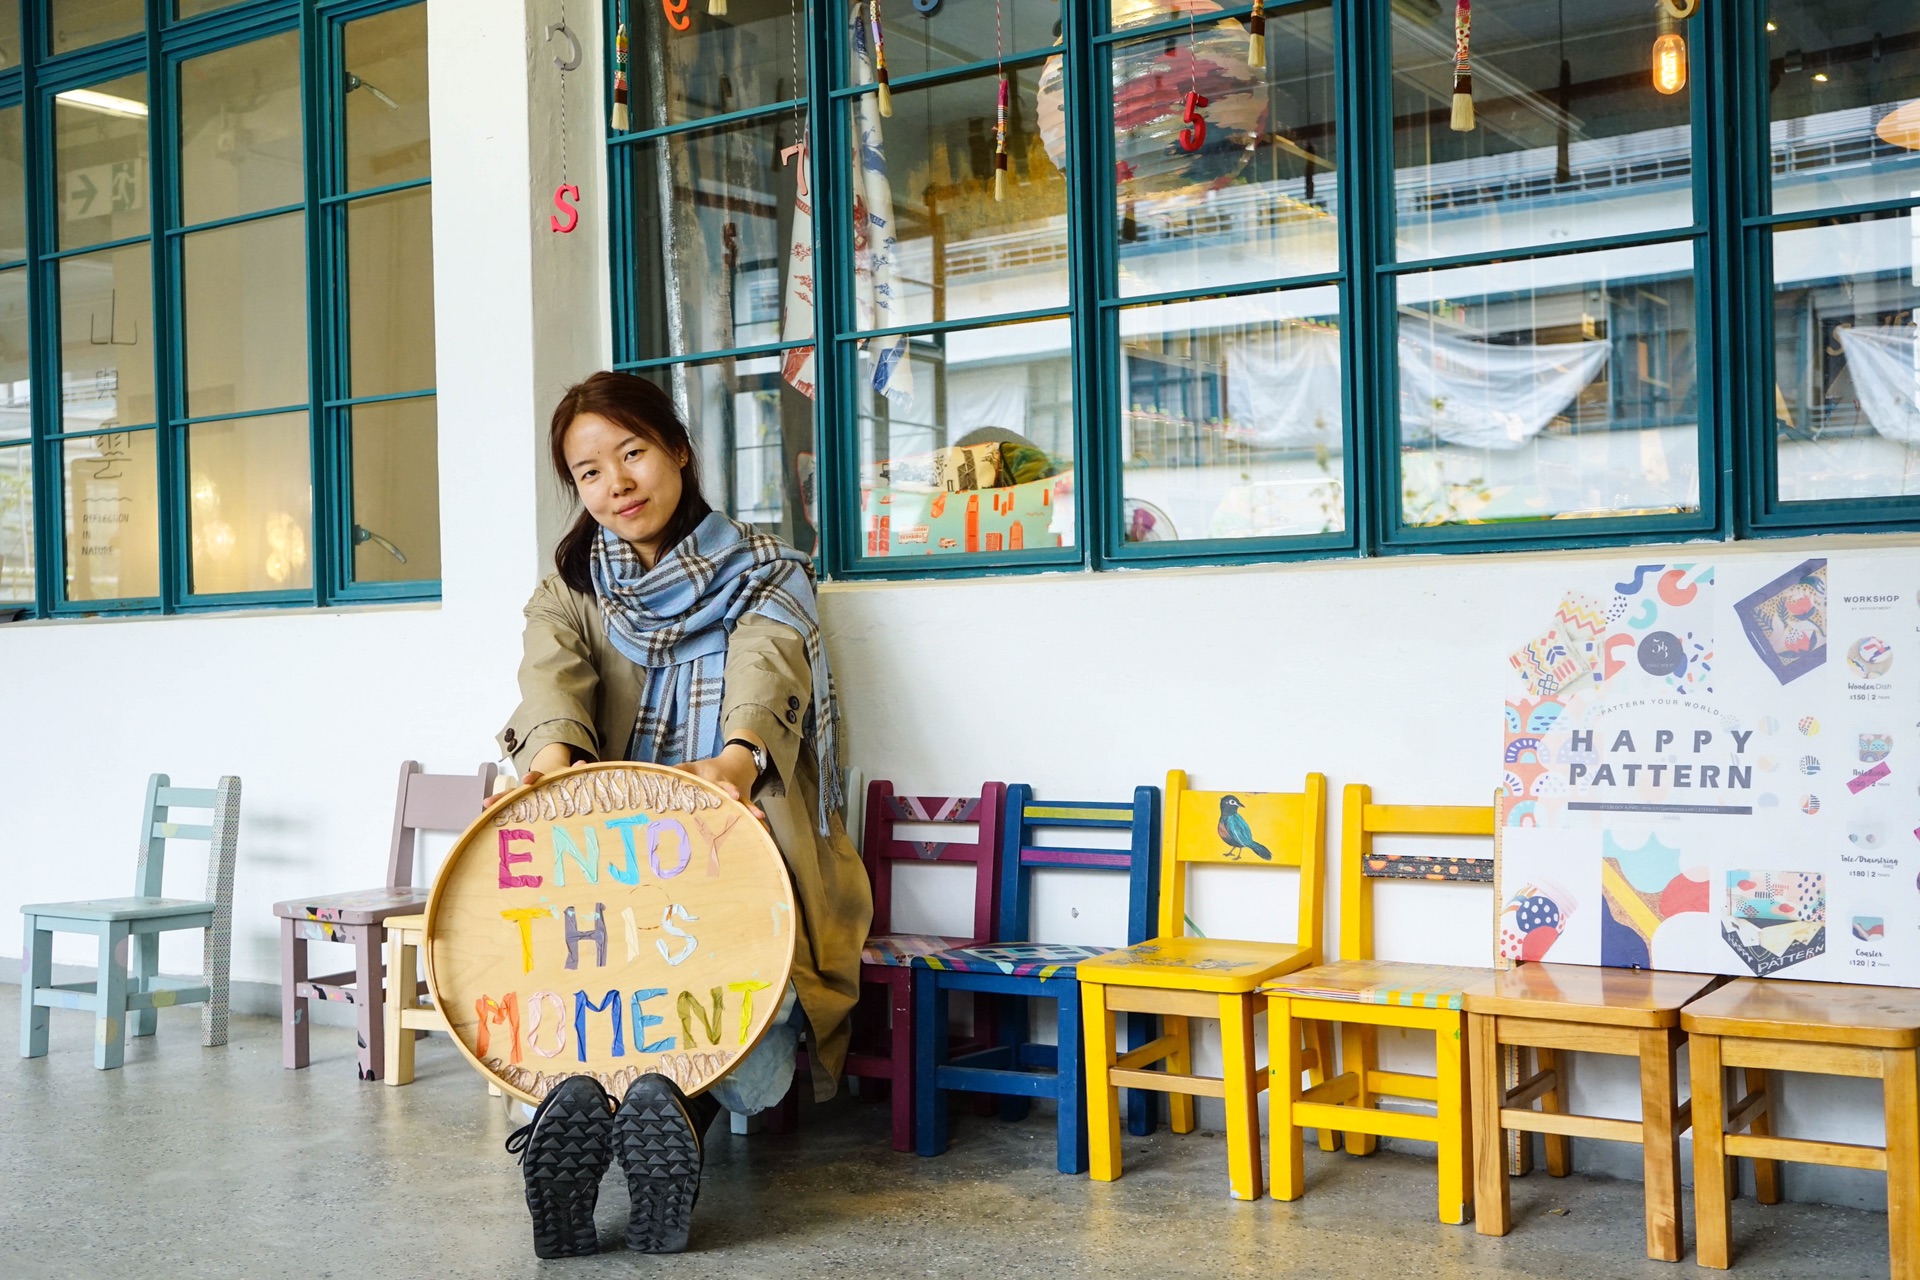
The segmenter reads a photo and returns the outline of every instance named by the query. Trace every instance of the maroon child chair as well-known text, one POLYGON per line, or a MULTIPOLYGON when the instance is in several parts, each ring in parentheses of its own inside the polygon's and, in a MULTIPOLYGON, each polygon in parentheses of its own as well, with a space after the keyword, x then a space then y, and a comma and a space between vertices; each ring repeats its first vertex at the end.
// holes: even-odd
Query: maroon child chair
MULTIPOLYGON (((913 1151, 913 956, 991 941, 997 903, 999 848, 1006 784, 987 782, 978 797, 896 796, 891 781, 873 780, 867 791, 863 859, 872 885, 874 906, 871 933, 861 953, 862 1000, 856 1011, 856 1040, 846 1060, 845 1075, 889 1082, 892 1147, 898 1151, 913 1151), (901 862, 972 862, 975 871, 971 939, 892 932, 892 863, 901 862), (977 839, 967 843, 909 840, 896 837, 898 825, 938 825, 977 824, 977 839)), ((772 1132, 790 1132, 797 1120, 797 1088, 767 1117, 772 1132)), ((810 1079, 803 1058, 796 1082, 810 1079)), ((984 1028, 988 1022, 976 1008, 975 1023, 984 1028)))
POLYGON ((281 924, 283 1032, 283 1065, 289 1069, 305 1068, 309 1061, 309 1000, 342 1001, 355 1006, 358 1037, 358 1075, 361 1080, 379 1080, 384 1072, 385 919, 425 911, 428 889, 413 886, 416 834, 422 830, 462 832, 477 817, 493 783, 497 767, 489 762, 468 775, 428 775, 411 759, 402 763, 386 884, 380 888, 298 899, 274 905, 281 924), (310 941, 337 941, 355 946, 355 970, 321 977, 309 977, 307 947, 310 941))

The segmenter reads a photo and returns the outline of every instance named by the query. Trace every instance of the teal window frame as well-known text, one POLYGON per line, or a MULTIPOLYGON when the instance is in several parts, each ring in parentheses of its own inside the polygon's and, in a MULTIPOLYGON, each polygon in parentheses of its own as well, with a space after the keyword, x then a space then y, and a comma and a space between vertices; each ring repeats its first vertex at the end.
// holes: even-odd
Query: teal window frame
POLYGON ((31 361, 35 595, 31 608, 0 601, 0 615, 65 618, 105 615, 177 614, 262 608, 312 608, 361 603, 438 600, 440 581, 353 582, 349 413, 356 404, 434 395, 433 388, 391 396, 352 398, 348 391, 345 233, 347 206, 355 199, 430 184, 432 178, 352 193, 344 188, 342 30, 348 22, 425 0, 248 0, 186 20, 175 19, 173 0, 147 0, 144 29, 127 37, 54 56, 48 55, 46 4, 23 3, 23 64, 0 72, 0 106, 24 105, 31 361), (64 258, 143 242, 152 250, 156 422, 111 430, 154 432, 158 519, 159 595, 118 600, 69 600, 66 593, 62 442, 111 432, 61 432, 58 271, 64 258), (187 234, 301 212, 307 261, 308 389, 305 403, 244 412, 188 417, 185 411, 182 253, 187 234), (312 508, 309 543, 312 586, 284 591, 212 594, 192 592, 186 441, 191 425, 295 413, 308 414, 312 508), (288 32, 299 32, 305 193, 297 203, 200 224, 183 225, 179 184, 179 69, 183 61, 288 32), (145 237, 57 250, 52 99, 61 91, 137 72, 147 77, 150 226, 145 237))
MULTIPOLYGON (((845 31, 850 0, 818 0, 808 6, 809 121, 814 148, 817 384, 814 418, 819 461, 820 569, 835 579, 932 579, 1043 571, 1603 547, 1696 540, 1730 541, 1825 533, 1890 533, 1920 530, 1920 497, 1781 503, 1773 498, 1771 282, 1765 278, 1765 238, 1776 223, 1891 209, 1920 209, 1920 197, 1778 215, 1770 213, 1764 0, 1709 0, 1684 25, 1691 56, 1689 111, 1693 140, 1693 219, 1686 226, 1443 258, 1396 261, 1394 221, 1391 0, 1332 0, 1341 210, 1338 266, 1333 272, 1149 297, 1121 297, 1117 290, 1117 229, 1112 197, 1112 101, 1097 89, 1117 42, 1187 30, 1186 18, 1110 31, 1105 0, 1062 0, 1068 142, 1069 303, 1074 349, 1076 535, 1073 547, 888 561, 865 557, 861 543, 855 342, 853 287, 846 251, 851 139, 846 103, 868 90, 849 84, 845 31), (1691 244, 1698 379, 1698 508, 1690 511, 1516 523, 1419 526, 1402 524, 1394 286, 1399 276, 1449 268, 1678 242, 1691 244), (1123 481, 1118 454, 1120 310, 1141 304, 1244 295, 1308 285, 1335 285, 1342 306, 1345 528, 1332 534, 1127 545, 1122 531, 1123 481)), ((793 110, 785 103, 616 139, 609 152, 615 367, 633 369, 687 362, 687 356, 634 362, 631 176, 617 165, 632 139, 793 110)), ((891 80, 895 93, 994 70, 988 59, 891 80)), ((938 332, 1024 318, 994 315, 876 332, 938 332)), ((1265 8, 1270 19, 1313 5, 1312 0, 1277 0, 1265 8)), ((1247 17, 1251 3, 1224 6, 1207 20, 1247 17)), ((759 355, 788 343, 691 356, 759 355)), ((1025 49, 1006 58, 1009 68, 1045 56, 1025 49)), ((620 5, 606 0, 609 33, 620 5)))

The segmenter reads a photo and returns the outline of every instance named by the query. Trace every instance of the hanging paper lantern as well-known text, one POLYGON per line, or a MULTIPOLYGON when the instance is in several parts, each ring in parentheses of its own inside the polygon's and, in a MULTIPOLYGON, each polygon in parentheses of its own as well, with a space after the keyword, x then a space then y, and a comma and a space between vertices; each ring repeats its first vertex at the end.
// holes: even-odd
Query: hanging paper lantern
MULTIPOLYGON (((1187 32, 1114 47, 1111 90, 1114 101, 1116 179, 1122 201, 1195 194, 1229 185, 1242 173, 1268 123, 1268 90, 1264 74, 1249 66, 1250 39, 1246 28, 1236 21, 1214 22, 1201 28, 1190 42, 1187 32), (1190 91, 1207 100, 1204 142, 1191 153, 1181 146, 1190 91)), ((1049 159, 1064 172, 1066 157, 1063 65, 1057 55, 1045 64, 1039 81, 1035 114, 1037 130, 1049 159)), ((1114 18, 1115 29, 1185 15, 1187 8, 1176 0, 1116 0, 1114 18)), ((1222 7, 1211 0, 1189 0, 1201 21, 1222 7)))

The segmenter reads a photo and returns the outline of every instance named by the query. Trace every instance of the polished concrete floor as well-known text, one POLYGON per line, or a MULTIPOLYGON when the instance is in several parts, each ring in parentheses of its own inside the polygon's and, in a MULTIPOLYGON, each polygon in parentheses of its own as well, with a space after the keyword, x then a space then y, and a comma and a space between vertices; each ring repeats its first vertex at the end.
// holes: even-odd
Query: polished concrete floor
MULTIPOLYGON (((953 1150, 932 1161, 888 1149, 884 1106, 852 1099, 805 1111, 799 1135, 735 1137, 716 1125, 690 1253, 672 1259, 629 1254, 619 1246, 626 1202, 617 1167, 604 1185, 599 1215, 606 1252, 588 1260, 535 1262, 517 1166, 500 1148, 512 1123, 441 1036, 421 1042, 417 1083, 398 1089, 355 1080, 351 1032, 316 1027, 310 1070, 282 1070, 277 1022, 237 1017, 228 1047, 202 1049, 196 1010, 164 1011, 158 1038, 134 1041, 121 1071, 92 1069, 90 1018, 55 1012, 50 1056, 32 1061, 0 1055, 0 1280, 52 1277, 464 1277, 654 1275, 693 1277, 900 1276, 1619 1277, 1696 1275, 1694 1263, 1660 1264, 1644 1259, 1638 1183, 1536 1175, 1514 1183, 1515 1231, 1503 1240, 1432 1222, 1432 1163, 1393 1153, 1360 1160, 1308 1152, 1309 1195, 1295 1204, 1233 1202, 1225 1193, 1224 1142, 1213 1134, 1125 1139, 1126 1177, 1107 1186, 1054 1173, 1050 1123, 1037 1115, 1021 1125, 957 1115, 953 1150)), ((1858 1210, 1736 1205, 1736 1277, 1850 1278, 1887 1275, 1887 1218, 1858 1210)), ((18 1026, 17 987, 0 986, 0 1026, 18 1026)))

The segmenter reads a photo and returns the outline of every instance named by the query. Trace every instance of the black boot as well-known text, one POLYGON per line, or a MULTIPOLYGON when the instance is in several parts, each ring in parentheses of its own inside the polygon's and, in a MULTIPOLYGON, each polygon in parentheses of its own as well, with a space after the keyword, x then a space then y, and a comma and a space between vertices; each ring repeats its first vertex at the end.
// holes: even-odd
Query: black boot
POLYGON ((629 1249, 654 1253, 673 1253, 685 1250, 699 1189, 704 1150, 703 1132, 718 1110, 707 1098, 689 1099, 674 1081, 663 1075, 650 1072, 630 1086, 614 1118, 614 1146, 628 1179, 631 1203, 626 1242, 629 1249))
POLYGON ((593 1218, 600 1183, 610 1163, 613 1128, 612 1099, 594 1078, 576 1074, 562 1081, 542 1100, 530 1123, 507 1138, 506 1149, 521 1154, 527 1202, 532 1217, 536 1257, 546 1259, 588 1255, 597 1252, 598 1240, 593 1218))

